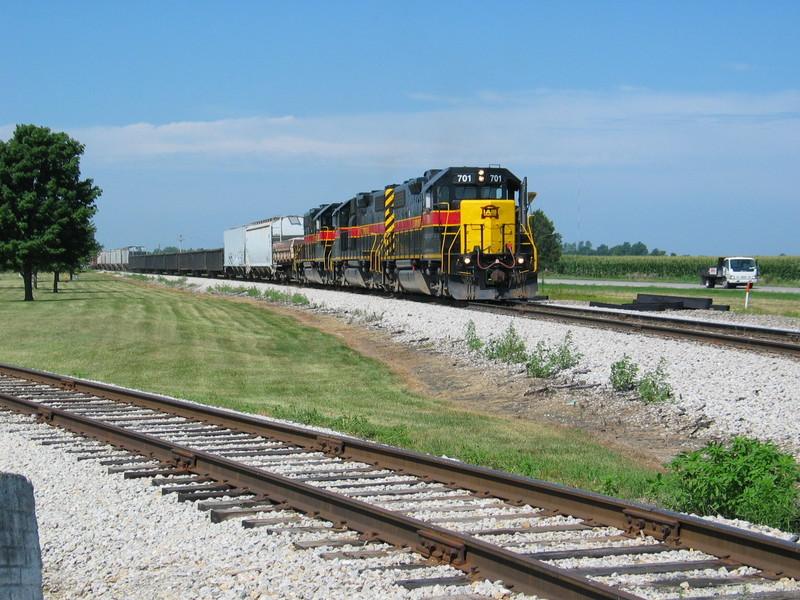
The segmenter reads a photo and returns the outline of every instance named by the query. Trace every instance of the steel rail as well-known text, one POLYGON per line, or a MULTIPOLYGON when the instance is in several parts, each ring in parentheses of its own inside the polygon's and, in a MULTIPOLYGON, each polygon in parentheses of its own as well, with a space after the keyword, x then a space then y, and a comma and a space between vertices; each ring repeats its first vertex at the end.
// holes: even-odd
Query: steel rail
POLYGON ((639 596, 623 592, 542 562, 504 549, 498 546, 385 509, 283 476, 137 432, 55 408, 44 408, 37 403, 0 393, 0 403, 20 412, 38 415, 43 421, 81 435, 103 440, 119 448, 202 475, 264 497, 277 504, 285 504, 297 510, 362 533, 370 538, 398 546, 411 548, 424 556, 436 558, 470 574, 497 580, 521 592, 560 598, 566 600, 640 600, 639 596))
MULTIPOLYGON (((172 414, 219 425, 374 465, 484 494, 490 494, 514 504, 526 504, 581 518, 594 525, 614 526, 631 534, 646 534, 675 547, 689 547, 779 576, 800 578, 800 545, 760 534, 742 530, 690 516, 577 489, 405 450, 348 437, 324 435, 314 431, 235 412, 74 378, 0 364, 0 373, 99 396, 126 401, 172 414)), ((54 420, 58 413, 53 409, 0 394, 0 402, 22 406, 25 412, 38 414, 43 420, 54 420)), ((249 476, 239 480, 235 472, 229 472, 220 478, 233 485, 250 488, 254 485, 249 476)), ((169 445, 169 454, 160 455, 158 459, 179 464, 186 451, 169 445)), ((453 533, 437 532, 452 539, 453 533)), ((504 581, 511 582, 508 575, 501 575, 504 581)), ((196 461, 199 453, 190 452, 196 461)), ((122 440, 112 442, 122 446, 122 440)))
POLYGON ((545 305, 530 303, 507 306, 478 303, 470 303, 467 307, 472 310, 500 313, 529 318, 545 318, 571 321, 588 325, 594 325, 627 331, 646 332, 666 336, 716 342, 735 347, 750 349, 768 350, 796 357, 800 356, 800 332, 734 324, 688 320, 671 317, 650 316, 601 310, 591 310, 574 307, 545 305))

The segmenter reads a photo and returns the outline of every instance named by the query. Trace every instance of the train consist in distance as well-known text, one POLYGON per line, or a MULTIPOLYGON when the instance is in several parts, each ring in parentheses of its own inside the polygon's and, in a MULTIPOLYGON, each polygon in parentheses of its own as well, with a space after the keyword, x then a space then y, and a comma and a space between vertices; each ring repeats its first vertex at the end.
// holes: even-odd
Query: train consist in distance
MULTIPOLYGON (((533 298, 537 291, 538 256, 532 232, 526 180, 521 180, 505 168, 494 166, 486 168, 458 167, 427 171, 424 175, 383 189, 359 194, 344 202, 323 204, 299 216, 280 216, 224 231, 224 248, 168 254, 146 254, 130 251, 127 269, 132 272, 234 277, 382 290, 449 297, 465 300, 521 300, 533 298)), ((97 268, 107 267, 98 256, 97 268)))

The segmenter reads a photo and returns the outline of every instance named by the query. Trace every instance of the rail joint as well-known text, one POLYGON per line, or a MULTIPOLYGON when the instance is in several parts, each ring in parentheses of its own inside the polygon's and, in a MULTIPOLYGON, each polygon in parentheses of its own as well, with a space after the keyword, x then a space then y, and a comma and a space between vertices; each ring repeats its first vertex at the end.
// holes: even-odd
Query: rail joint
POLYGON ((344 453, 345 443, 343 439, 329 436, 319 435, 317 438, 317 443, 321 451, 327 455, 336 456, 340 456, 344 453))
POLYGON ((172 448, 171 453, 172 459, 177 466, 186 469, 190 469, 195 467, 197 462, 197 458, 195 454, 189 451, 177 448, 172 448))
POLYGON ((676 520, 666 518, 649 512, 632 509, 624 509, 623 513, 626 519, 626 532, 631 535, 648 535, 654 538, 676 546, 680 545, 680 523, 676 520))
POLYGON ((435 558, 452 565, 463 565, 466 561, 466 546, 459 541, 441 535, 432 531, 426 530, 418 530, 418 534, 420 539, 418 551, 426 556, 435 558))

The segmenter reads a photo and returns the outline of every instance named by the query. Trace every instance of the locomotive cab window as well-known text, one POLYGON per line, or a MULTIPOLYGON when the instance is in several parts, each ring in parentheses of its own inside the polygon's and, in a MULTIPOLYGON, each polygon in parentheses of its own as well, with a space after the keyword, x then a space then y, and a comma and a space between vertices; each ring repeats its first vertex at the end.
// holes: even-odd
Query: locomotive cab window
POLYGON ((436 197, 435 201, 439 203, 446 204, 451 204, 450 188, 446 186, 439 186, 437 189, 436 197))

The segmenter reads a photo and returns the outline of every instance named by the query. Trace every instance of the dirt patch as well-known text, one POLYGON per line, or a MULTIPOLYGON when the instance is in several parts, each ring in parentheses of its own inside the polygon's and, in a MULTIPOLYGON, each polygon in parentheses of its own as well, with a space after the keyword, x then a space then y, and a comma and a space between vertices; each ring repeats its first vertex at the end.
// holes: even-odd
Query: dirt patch
POLYGON ((382 362, 397 374, 413 392, 457 405, 467 409, 585 431, 601 443, 622 453, 634 463, 649 467, 659 467, 680 452, 697 448, 704 443, 693 436, 705 426, 702 422, 671 405, 658 406, 646 405, 622 396, 605 387, 587 387, 577 379, 570 381, 532 379, 517 371, 501 366, 476 365, 467 357, 450 354, 439 349, 397 343, 391 339, 391 332, 359 324, 352 324, 333 316, 288 306, 270 304, 268 308, 278 313, 294 317, 303 324, 337 336, 353 350, 382 362))

